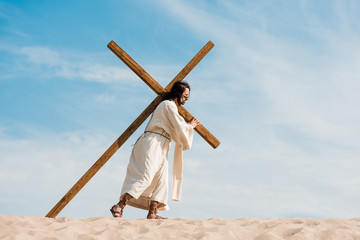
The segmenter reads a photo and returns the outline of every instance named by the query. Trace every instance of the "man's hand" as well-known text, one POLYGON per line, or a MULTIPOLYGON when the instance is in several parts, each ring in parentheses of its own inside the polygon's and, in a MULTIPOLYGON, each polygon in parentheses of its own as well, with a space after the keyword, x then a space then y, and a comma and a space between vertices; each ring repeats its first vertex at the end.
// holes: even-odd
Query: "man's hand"
POLYGON ((190 122, 187 123, 189 124, 194 128, 196 128, 200 123, 198 119, 194 117, 190 122))

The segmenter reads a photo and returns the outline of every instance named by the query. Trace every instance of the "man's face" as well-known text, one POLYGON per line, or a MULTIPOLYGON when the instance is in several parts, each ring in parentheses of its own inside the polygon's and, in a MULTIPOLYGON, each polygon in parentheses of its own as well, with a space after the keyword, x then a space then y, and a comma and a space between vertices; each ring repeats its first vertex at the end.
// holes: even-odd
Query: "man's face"
POLYGON ((190 92, 188 88, 186 88, 181 97, 179 100, 179 105, 184 105, 185 103, 189 98, 189 94, 190 92))

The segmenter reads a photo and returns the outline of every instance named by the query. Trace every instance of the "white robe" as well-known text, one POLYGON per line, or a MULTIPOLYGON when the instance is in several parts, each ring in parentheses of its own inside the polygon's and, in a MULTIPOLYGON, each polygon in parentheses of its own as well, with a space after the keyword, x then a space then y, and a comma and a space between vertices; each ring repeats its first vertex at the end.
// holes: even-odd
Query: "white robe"
POLYGON ((173 169, 172 178, 172 190, 171 199, 179 202, 181 195, 182 171, 182 152, 191 148, 193 137, 193 128, 179 115, 176 103, 170 100, 165 100, 158 105, 153 114, 147 126, 144 134, 138 139, 133 148, 122 189, 120 199, 127 193, 134 197, 128 201, 128 205, 148 210, 152 199, 159 202, 158 210, 169 210, 167 203, 168 195, 168 154, 171 140, 175 142, 173 169))

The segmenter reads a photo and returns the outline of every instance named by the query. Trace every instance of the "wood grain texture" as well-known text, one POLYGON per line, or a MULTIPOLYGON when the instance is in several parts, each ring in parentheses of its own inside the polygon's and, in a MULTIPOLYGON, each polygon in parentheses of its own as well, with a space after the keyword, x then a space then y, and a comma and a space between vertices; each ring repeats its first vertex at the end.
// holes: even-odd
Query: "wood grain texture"
MULTIPOLYGON (((220 141, 214 136, 212 135, 210 131, 209 131, 200 123, 195 129, 196 132, 209 144, 215 149, 220 145, 220 141)), ((185 121, 189 122, 193 117, 183 106, 179 106, 178 109, 179 113, 185 120, 185 121)))
MULTIPOLYGON (((190 61, 179 73, 168 85, 165 89, 154 79, 122 49, 113 41, 108 44, 108 48, 126 64, 137 75, 154 91, 159 95, 163 95, 170 91, 171 88, 175 82, 182 81, 204 57, 212 48, 214 45, 210 40, 190 61)), ((201 124, 197 127, 195 129, 204 140, 210 144, 213 148, 217 148, 221 142, 212 134, 201 124)), ((186 121, 190 121, 193 117, 189 118, 188 116, 193 116, 182 106, 179 112, 186 121)))
POLYGON ((136 62, 120 47, 113 41, 112 41, 108 44, 108 48, 126 64, 137 76, 141 79, 155 92, 159 95, 163 93, 164 91, 161 85, 157 83, 155 79, 154 79, 136 62))

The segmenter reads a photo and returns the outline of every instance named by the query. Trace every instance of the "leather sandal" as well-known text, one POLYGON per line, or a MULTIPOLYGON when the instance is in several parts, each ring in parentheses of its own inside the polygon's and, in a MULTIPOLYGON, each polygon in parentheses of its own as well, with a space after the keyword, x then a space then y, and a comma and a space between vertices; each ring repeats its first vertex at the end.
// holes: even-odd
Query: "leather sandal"
POLYGON ((119 202, 119 203, 113 206, 112 207, 110 210, 111 214, 112 212, 113 217, 123 218, 122 217, 124 209, 128 202, 130 198, 129 197, 128 199, 126 194, 119 202))
POLYGON ((166 219, 168 218, 162 217, 157 215, 158 211, 157 212, 157 207, 159 204, 159 203, 155 201, 151 201, 150 207, 149 208, 149 212, 147 216, 147 219, 166 219))

